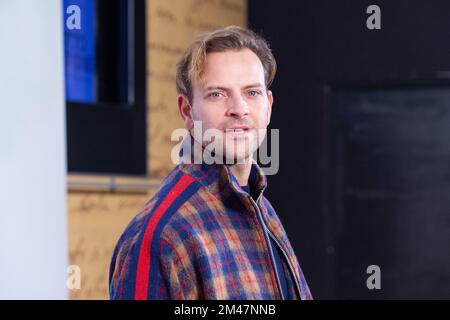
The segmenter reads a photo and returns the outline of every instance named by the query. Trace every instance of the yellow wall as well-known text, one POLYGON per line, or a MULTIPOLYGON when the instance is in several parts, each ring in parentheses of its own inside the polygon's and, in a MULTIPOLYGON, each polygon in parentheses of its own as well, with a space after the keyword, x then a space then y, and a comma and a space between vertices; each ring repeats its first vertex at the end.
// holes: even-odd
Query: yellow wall
MULTIPOLYGON (((147 0, 147 110, 148 138, 149 144, 147 157, 148 161, 149 177, 158 183, 174 166, 170 159, 170 152, 177 142, 170 142, 170 136, 173 130, 182 126, 176 103, 175 74, 175 64, 179 56, 194 36, 201 32, 233 24, 242 26, 246 26, 246 0, 147 0)), ((69 263, 81 267, 81 289, 69 291, 72 299, 108 299, 108 274, 110 257, 118 238, 128 223, 154 193, 156 186, 144 193, 70 190, 68 196, 69 263)))

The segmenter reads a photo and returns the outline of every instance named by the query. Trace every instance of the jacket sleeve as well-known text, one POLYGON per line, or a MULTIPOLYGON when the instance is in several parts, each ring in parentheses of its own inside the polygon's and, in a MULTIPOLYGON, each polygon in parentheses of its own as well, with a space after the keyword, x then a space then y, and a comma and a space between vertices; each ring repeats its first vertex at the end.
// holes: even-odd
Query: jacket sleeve
POLYGON ((109 281, 110 298, 116 300, 122 299, 129 300, 139 299, 160 300, 171 300, 198 299, 198 284, 193 276, 193 267, 190 255, 190 251, 184 244, 177 235, 168 235, 161 234, 157 247, 153 246, 149 253, 150 267, 148 273, 148 281, 144 287, 138 283, 139 279, 138 273, 142 272, 138 267, 138 260, 139 250, 127 245, 127 241, 118 244, 114 252, 111 263, 109 281), (142 287, 145 289, 142 296, 142 287), (136 293, 141 289, 141 294, 136 293))

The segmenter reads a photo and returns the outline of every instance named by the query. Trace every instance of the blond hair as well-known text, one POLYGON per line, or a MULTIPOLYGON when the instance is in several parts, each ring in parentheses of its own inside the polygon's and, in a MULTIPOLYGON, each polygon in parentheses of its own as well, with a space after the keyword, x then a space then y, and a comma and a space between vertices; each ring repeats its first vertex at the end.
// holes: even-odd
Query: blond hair
POLYGON ((183 94, 192 102, 193 95, 192 90, 192 84, 193 80, 200 80, 202 75, 207 54, 211 52, 220 52, 228 50, 239 50, 247 48, 256 54, 264 67, 265 84, 268 89, 275 76, 276 70, 276 61, 267 42, 260 36, 248 29, 237 26, 229 26, 214 31, 201 34, 193 40, 178 62, 176 68, 176 86, 178 94, 183 94))

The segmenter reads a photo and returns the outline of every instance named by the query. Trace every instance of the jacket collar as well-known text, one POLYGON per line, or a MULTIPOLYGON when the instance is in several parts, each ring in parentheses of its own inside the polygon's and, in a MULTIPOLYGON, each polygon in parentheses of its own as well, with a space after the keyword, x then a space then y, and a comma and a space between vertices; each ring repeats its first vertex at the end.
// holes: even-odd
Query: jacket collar
MULTIPOLYGON (((238 181, 230 169, 230 165, 224 164, 218 164, 210 157, 208 157, 208 152, 203 153, 203 148, 189 133, 184 139, 181 145, 180 152, 180 169, 184 172, 192 176, 211 192, 215 196, 224 202, 230 201, 236 197, 246 204, 252 206, 247 197, 245 192, 240 185, 238 181)), ((252 195, 255 200, 260 198, 267 185, 267 180, 262 169, 253 158, 252 162, 248 183, 252 191, 252 195)))

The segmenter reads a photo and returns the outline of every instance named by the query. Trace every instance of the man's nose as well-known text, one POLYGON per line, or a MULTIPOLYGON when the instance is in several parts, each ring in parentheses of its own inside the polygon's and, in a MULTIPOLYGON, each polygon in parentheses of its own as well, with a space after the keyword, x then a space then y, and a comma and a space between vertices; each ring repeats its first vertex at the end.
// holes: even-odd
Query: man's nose
POLYGON ((241 118, 244 116, 249 114, 249 106, 247 102, 241 95, 239 95, 234 97, 234 98, 229 100, 228 112, 227 115, 232 117, 241 118))

